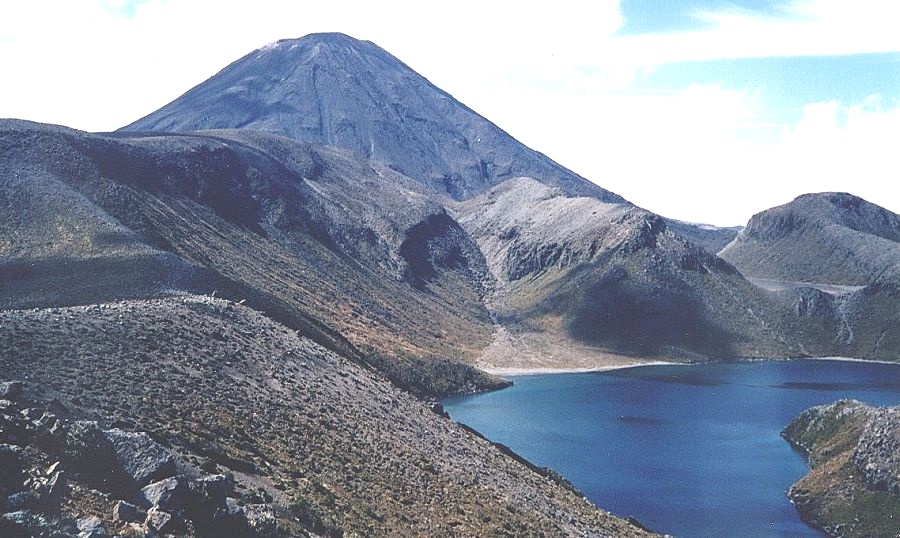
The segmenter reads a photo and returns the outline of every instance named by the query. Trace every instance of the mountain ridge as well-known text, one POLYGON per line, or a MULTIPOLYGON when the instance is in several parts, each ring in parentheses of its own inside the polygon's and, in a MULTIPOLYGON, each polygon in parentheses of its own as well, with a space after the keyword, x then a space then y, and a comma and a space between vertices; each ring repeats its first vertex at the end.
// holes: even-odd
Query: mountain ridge
POLYGON ((852 194, 827 192, 802 195, 790 202, 758 213, 752 217, 742 232, 719 253, 749 276, 794 281, 850 285, 865 285, 898 273, 900 266, 900 216, 852 194))

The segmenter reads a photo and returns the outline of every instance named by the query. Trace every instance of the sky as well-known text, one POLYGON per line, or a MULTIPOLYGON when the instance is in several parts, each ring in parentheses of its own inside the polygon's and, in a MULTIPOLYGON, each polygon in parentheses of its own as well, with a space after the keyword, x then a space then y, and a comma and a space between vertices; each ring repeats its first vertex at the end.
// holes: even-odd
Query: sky
POLYGON ((333 0, 328 2, 262 0, 231 2, 220 0, 3 0, 0 4, 0 116, 66 125, 88 131, 111 131, 156 110, 238 58, 273 41, 333 30, 380 45, 449 93, 526 144, 581 175, 643 207, 669 217, 724 226, 742 225, 755 213, 809 192, 846 191, 900 213, 900 2, 893 0, 628 0, 491 2, 466 0, 451 2, 333 0))

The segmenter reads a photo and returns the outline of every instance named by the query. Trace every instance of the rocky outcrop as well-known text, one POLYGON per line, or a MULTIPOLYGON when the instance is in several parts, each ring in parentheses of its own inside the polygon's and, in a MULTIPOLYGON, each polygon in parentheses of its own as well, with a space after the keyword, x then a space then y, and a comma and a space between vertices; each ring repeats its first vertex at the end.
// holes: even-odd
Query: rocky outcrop
POLYGON ((900 407, 873 409, 869 414, 865 428, 862 433, 853 456, 853 463, 861 473, 867 483, 875 490, 884 490, 894 494, 900 496, 900 407))
POLYGON ((77 520, 98 517, 107 534, 156 532, 200 536, 279 536, 356 534, 369 536, 550 535, 644 536, 646 532, 585 502, 583 496, 450 421, 367 366, 335 354, 243 305, 208 297, 184 296, 142 301, 127 301, 87 307, 0 311, 0 381, 27 377, 28 402, 5 404, 1 442, 17 448, 0 449, 0 458, 15 463, 4 476, 11 485, 5 496, 33 490, 39 497, 17 496, 0 513, 20 521, 20 509, 77 535, 77 520), (110 436, 129 448, 117 457, 110 436), (103 453, 106 465, 100 467, 91 455, 103 453), (139 488, 134 475, 151 481, 139 488))
POLYGON ((5 395, 15 398, 0 405, 0 482, 0 536, 76 535, 86 537, 100 537, 123 534, 141 536, 172 534, 213 536, 231 534, 235 528, 240 536, 272 536, 275 530, 272 505, 249 503, 235 491, 232 479, 224 474, 208 475, 154 441, 146 432, 102 428, 98 422, 56 417, 57 412, 70 417, 70 411, 55 400, 49 404, 22 394, 24 383, 4 382, 5 395), (136 487, 150 481, 152 477, 165 477, 136 491, 136 487), (237 514, 232 518, 221 518, 229 510, 237 514), (177 467, 186 474, 175 475, 177 467))
POLYGON ((900 407, 878 408, 852 400, 842 400, 833 404, 815 407, 805 411, 792 421, 782 433, 785 438, 806 453, 811 467, 810 473, 791 487, 788 494, 804 520, 832 536, 860 537, 879 536, 894 536, 900 533, 900 443, 900 407))
POLYGON ((119 429, 111 429, 104 432, 119 465, 124 473, 140 488, 155 479, 173 475, 176 469, 175 459, 170 452, 156 442, 146 432, 130 432, 119 429))

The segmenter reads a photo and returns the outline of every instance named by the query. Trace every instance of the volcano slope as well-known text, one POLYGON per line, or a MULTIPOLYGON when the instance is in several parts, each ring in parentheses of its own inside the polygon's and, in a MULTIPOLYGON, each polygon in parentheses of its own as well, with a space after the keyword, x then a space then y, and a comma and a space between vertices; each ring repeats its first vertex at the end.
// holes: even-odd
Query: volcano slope
MULTIPOLYGON (((135 532, 112 508, 120 500, 129 501, 158 517, 160 508, 185 522, 173 532, 189 535, 223 536, 204 532, 196 509, 173 497, 190 495, 182 484, 209 484, 220 475, 234 481, 233 502, 219 499, 232 513, 269 514, 274 524, 250 526, 248 535, 485 536, 643 536, 647 533, 594 507, 554 474, 527 465, 437 413, 366 366, 348 360, 244 306, 204 296, 181 296, 59 308, 0 311, 0 380, 23 379, 28 397, 27 409, 5 416, 15 404, 3 399, 0 416, 2 443, 25 444, 25 450, 1 443, 5 471, 0 474, 0 490, 47 482, 43 470, 61 458, 51 469, 65 473, 27 509, 32 531, 63 530, 74 533, 75 521, 92 517, 109 532, 135 532), (178 475, 160 482, 171 485, 167 497, 111 485, 112 461, 102 462, 100 479, 67 453, 83 424, 75 419, 90 419, 117 432, 145 432, 180 461, 178 475), (19 460, 37 461, 37 472, 26 467, 27 485, 13 475, 19 460), (46 439, 27 433, 49 425, 55 422, 46 439), (195 480, 188 476, 198 470, 216 474, 195 480)), ((0 521, 0 530, 13 537, 15 514, 0 521)), ((3 396, 16 399, 16 395, 2 383, 3 396)), ((239 527, 229 527, 228 535, 242 535, 239 527)))
POLYGON ((524 145, 440 89, 377 45, 337 33, 322 33, 273 43, 244 56, 164 107, 122 129, 134 132, 190 132, 207 129, 236 128, 269 132, 304 141, 347 149, 373 161, 388 165, 432 189, 458 199, 470 198, 509 178, 523 175, 538 178, 573 194, 588 195, 610 202, 624 202, 622 198, 601 188, 524 145))
POLYGON ((74 305, 165 294, 175 290, 213 293, 248 304, 333 350, 375 363, 402 386, 422 394, 442 394, 503 386, 501 382, 457 361, 472 359, 490 341, 490 319, 482 303, 482 281, 487 270, 477 247, 440 205, 430 201, 419 185, 386 168, 371 165, 341 151, 311 146, 271 135, 244 133, 114 138, 19 121, 0 123, 0 221, 7 232, 0 241, 0 269, 4 277, 0 295, 0 307, 13 308, 74 305))

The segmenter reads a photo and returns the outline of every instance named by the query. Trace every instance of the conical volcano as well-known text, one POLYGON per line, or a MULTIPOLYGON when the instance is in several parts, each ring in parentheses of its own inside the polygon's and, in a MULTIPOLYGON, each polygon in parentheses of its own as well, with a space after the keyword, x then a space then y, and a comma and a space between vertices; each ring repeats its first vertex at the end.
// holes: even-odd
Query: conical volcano
POLYGON ((313 34, 299 39, 282 40, 253 51, 159 110, 123 128, 127 131, 187 132, 208 129, 236 128, 266 131, 309 142, 344 148, 394 169, 456 199, 469 199, 514 176, 527 176, 563 189, 568 194, 589 196, 610 202, 624 202, 622 198, 597 186, 528 147, 433 84, 377 45, 341 34, 313 34))

